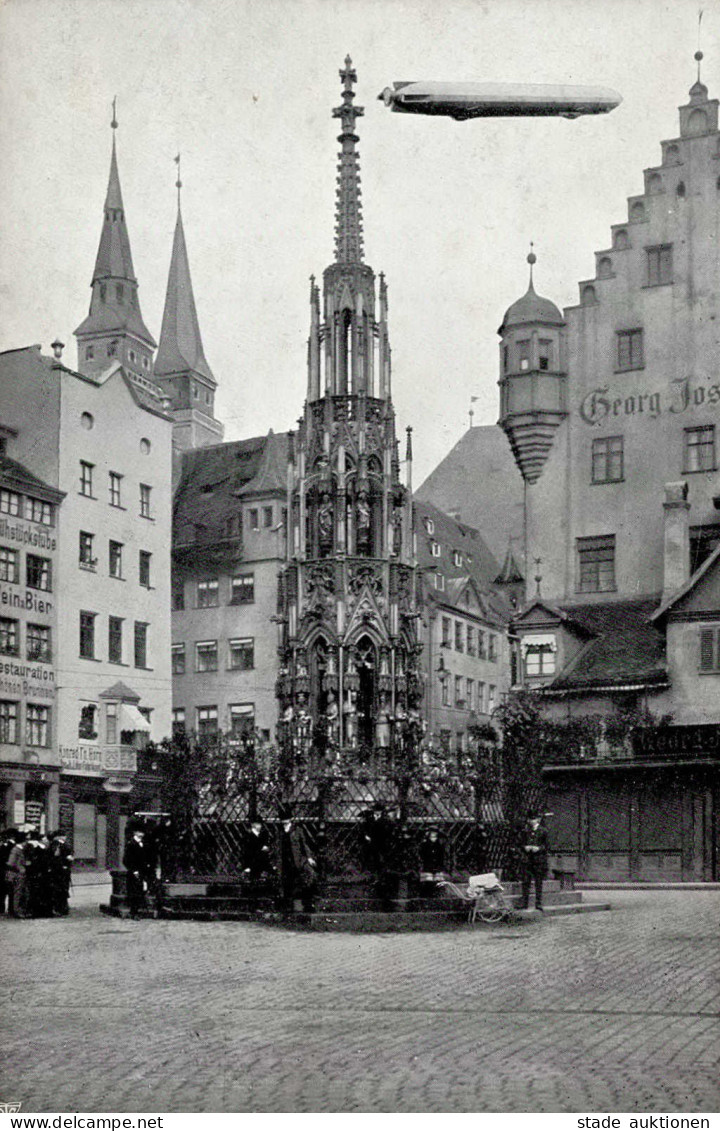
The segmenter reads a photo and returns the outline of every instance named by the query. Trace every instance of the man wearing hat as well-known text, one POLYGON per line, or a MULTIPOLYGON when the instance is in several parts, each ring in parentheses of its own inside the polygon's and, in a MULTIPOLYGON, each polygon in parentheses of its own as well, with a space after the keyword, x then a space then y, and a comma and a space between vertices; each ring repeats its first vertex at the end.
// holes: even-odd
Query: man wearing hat
POLYGON ((284 904, 287 910, 293 910, 295 895, 301 897, 303 910, 309 912, 313 911, 313 902, 316 883, 316 861, 309 847, 304 831, 295 822, 291 811, 285 810, 282 815, 281 850, 281 879, 284 904))
POLYGON ((548 839, 547 832, 544 826, 542 814, 532 814, 527 822, 524 833, 522 885, 523 901, 522 905, 526 910, 529 906, 530 887, 533 880, 535 887, 535 906, 537 910, 542 911, 542 896, 543 882, 548 872, 548 839))
POLYGON ((149 854, 144 843, 145 839, 144 832, 140 828, 135 828, 130 839, 127 841, 123 858, 123 864, 127 872, 127 896, 130 913, 130 917, 134 919, 138 917, 138 912, 147 907, 146 893, 148 876, 150 868, 149 854))

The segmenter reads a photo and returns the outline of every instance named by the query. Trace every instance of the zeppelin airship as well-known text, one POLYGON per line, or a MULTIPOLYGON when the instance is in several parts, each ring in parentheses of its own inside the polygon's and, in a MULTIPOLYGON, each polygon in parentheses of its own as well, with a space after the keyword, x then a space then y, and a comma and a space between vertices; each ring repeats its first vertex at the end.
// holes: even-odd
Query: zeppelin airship
POLYGON ((606 113, 617 107, 623 99, 619 93, 609 88, 561 85, 483 83, 463 82, 395 82, 392 89, 388 86, 378 97, 395 112, 448 116, 458 120, 482 117, 533 116, 558 116, 573 118, 583 115, 606 113))

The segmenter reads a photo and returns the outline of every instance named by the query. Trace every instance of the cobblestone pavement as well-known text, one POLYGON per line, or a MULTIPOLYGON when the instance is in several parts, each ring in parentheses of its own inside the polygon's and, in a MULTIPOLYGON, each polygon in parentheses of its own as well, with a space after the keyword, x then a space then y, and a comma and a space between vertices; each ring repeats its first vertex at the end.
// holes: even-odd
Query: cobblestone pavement
POLYGON ((98 915, 99 890, 83 890, 69 920, 1 923, 2 1016, 0 1101, 21 1100, 24 1111, 315 1112, 717 1111, 720 1107, 720 892, 612 891, 613 912, 435 934, 360 936, 287 932, 254 924, 120 921, 98 915))

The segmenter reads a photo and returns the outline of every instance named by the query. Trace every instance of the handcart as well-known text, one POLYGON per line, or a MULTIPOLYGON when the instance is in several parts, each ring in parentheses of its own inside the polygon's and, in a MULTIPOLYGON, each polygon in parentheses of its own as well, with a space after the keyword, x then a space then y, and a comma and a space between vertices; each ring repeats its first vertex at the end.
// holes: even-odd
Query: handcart
POLYGON ((512 915, 513 909, 504 896, 504 890, 496 873, 487 873, 469 877, 467 885, 462 886, 446 880, 439 882, 439 886, 447 889, 468 905, 468 922, 474 924, 478 918, 487 923, 494 923, 507 919, 512 915))

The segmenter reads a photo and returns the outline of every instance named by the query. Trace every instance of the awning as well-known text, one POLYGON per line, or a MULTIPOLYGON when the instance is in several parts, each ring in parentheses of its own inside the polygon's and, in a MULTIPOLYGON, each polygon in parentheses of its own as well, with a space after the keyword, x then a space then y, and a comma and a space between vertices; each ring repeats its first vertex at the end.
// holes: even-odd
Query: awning
POLYGON ((556 635, 554 634, 530 634, 526 635, 521 638, 521 648, 523 659, 525 658, 529 649, 541 649, 553 652, 557 651, 556 635))
POLYGON ((121 731, 138 731, 151 732, 151 723, 145 718, 137 707, 133 705, 124 703, 120 705, 120 727, 121 731))

